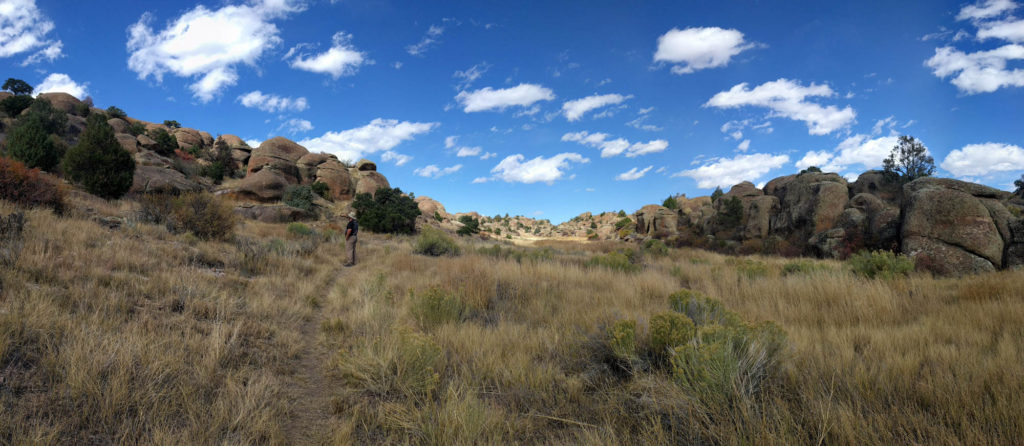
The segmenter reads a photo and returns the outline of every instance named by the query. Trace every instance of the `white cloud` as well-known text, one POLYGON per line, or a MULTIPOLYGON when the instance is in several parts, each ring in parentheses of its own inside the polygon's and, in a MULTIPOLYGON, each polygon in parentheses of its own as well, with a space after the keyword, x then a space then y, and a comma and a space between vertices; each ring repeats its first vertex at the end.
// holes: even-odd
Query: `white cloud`
POLYGON ((462 157, 477 156, 482 152, 482 148, 478 146, 472 147, 459 147, 456 156, 458 157, 462 157))
POLYGON ((252 148, 257 148, 261 144, 261 140, 251 139, 246 139, 245 141, 248 146, 252 148))
POLYGON ((695 169, 685 170, 673 175, 675 177, 688 177, 696 180, 699 188, 729 187, 744 181, 753 181, 768 173, 771 169, 776 169, 789 162, 789 157, 785 155, 760 154, 742 154, 730 159, 724 158, 717 158, 708 160, 709 162, 695 169))
POLYGON ((589 133, 585 131, 573 133, 567 133, 562 136, 561 140, 567 142, 576 142, 582 145, 590 146, 601 150, 601 157, 606 158, 616 156, 624 153, 628 157, 634 157, 651 153, 655 153, 663 151, 668 147, 668 141, 660 139, 649 141, 645 143, 632 143, 623 138, 619 138, 612 140, 607 139, 609 135, 604 133, 589 133))
POLYGON ((428 49, 436 43, 444 31, 444 27, 433 25, 431 25, 426 33, 421 40, 417 43, 406 47, 407 52, 411 55, 420 56, 428 49))
POLYGON ((933 74, 940 78, 953 76, 951 82, 961 91, 968 94, 985 93, 993 92, 1003 87, 1017 87, 1024 86, 1024 70, 1020 69, 1007 70, 1006 66, 1008 60, 1015 60, 1024 59, 1024 46, 1016 44, 1009 44, 996 49, 971 53, 965 53, 951 47, 936 48, 934 55, 926 61, 925 65, 933 69, 933 74))
POLYGON ((958 20, 977 20, 990 18, 1000 15, 1005 12, 1015 9, 1018 6, 1011 0, 984 0, 972 5, 968 5, 962 8, 956 18, 958 20))
POLYGON ((700 27, 681 30, 674 28, 658 38, 658 47, 654 57, 654 62, 667 62, 677 64, 672 67, 672 74, 686 74, 702 69, 719 67, 727 65, 733 57, 745 50, 755 47, 755 43, 745 42, 743 33, 733 29, 724 29, 716 27, 700 27))
POLYGON ((472 184, 480 184, 488 182, 490 179, 486 177, 477 177, 472 180, 472 184))
POLYGON ((382 161, 387 162, 393 162, 397 166, 401 166, 407 163, 413 159, 413 157, 389 150, 383 153, 381 157, 382 161))
POLYGON ((840 109, 833 105, 823 107, 816 103, 805 101, 809 97, 831 97, 836 95, 828 85, 812 84, 805 87, 794 81, 786 79, 779 79, 758 86, 749 90, 747 82, 733 86, 730 90, 716 93, 705 105, 720 108, 733 108, 745 106, 754 106, 765 107, 771 110, 770 117, 782 117, 806 122, 811 135, 823 135, 848 126, 855 121, 856 113, 850 106, 840 109))
POLYGON ((154 17, 148 12, 128 28, 129 68, 144 79, 152 75, 159 83, 166 72, 182 77, 199 78, 190 87, 195 97, 204 102, 210 101, 224 89, 238 81, 237 65, 244 64, 255 67, 263 53, 280 43, 279 30, 270 20, 303 9, 296 1, 261 1, 245 5, 229 5, 213 11, 201 5, 189 10, 171 22, 162 31, 156 32, 149 26, 154 17))
POLYGON ((961 149, 951 151, 945 158, 939 166, 958 177, 975 176, 985 176, 996 172, 1017 171, 1024 171, 1024 149, 1015 145, 988 142, 981 144, 972 144, 965 146, 961 149))
POLYGON ((543 182, 550 184, 563 177, 565 171, 569 169, 571 162, 586 163, 590 160, 577 153, 561 153, 548 158, 539 156, 523 163, 525 157, 521 154, 512 155, 505 158, 490 171, 494 174, 494 179, 499 179, 508 182, 532 183, 543 182))
POLYGON ((354 74, 361 65, 368 63, 365 53, 358 51, 351 43, 352 35, 344 32, 337 32, 332 38, 332 47, 325 52, 314 55, 309 55, 301 51, 312 46, 304 44, 294 47, 286 54, 285 58, 292 58, 290 66, 297 69, 318 73, 330 74, 334 79, 354 74))
POLYGON ((876 122, 872 129, 872 135, 881 135, 883 128, 888 127, 891 133, 895 132, 894 128, 897 124, 894 119, 894 116, 890 116, 884 119, 876 121, 876 122))
POLYGON ((67 93, 81 100, 88 96, 87 87, 88 83, 79 84, 72 80, 67 74, 59 73, 51 73, 34 89, 33 94, 37 95, 41 93, 60 92, 67 93))
POLYGON ((496 157, 497 155, 497 153, 491 152, 487 152, 480 156, 481 161, 482 160, 485 160, 496 157))
POLYGON ((633 97, 632 95, 626 96, 615 94, 607 94, 605 95, 593 95, 563 103, 562 110, 568 121, 572 122, 580 119, 586 112, 609 105, 618 104, 633 97))
POLYGON ((367 155, 381 151, 389 151, 404 141, 411 140, 418 134, 426 133, 437 127, 439 123, 423 123, 377 118, 365 126, 337 132, 328 132, 319 137, 307 139, 297 142, 313 152, 323 152, 333 154, 344 160, 355 161, 367 155))
POLYGON ((817 167, 826 165, 832 158, 832 153, 825 151, 808 151, 803 158, 795 163, 796 167, 802 170, 812 166, 817 167))
POLYGON ((837 172, 845 170, 854 166, 860 166, 864 169, 871 169, 881 167, 884 159, 888 157, 894 147, 898 144, 898 137, 894 135, 874 138, 868 135, 859 134, 846 138, 832 151, 810 151, 801 160, 796 163, 797 167, 802 169, 811 166, 816 166, 826 171, 837 172))
POLYGON ((257 90, 242 95, 237 98, 244 106, 250 108, 256 108, 263 111, 275 113, 290 111, 300 112, 308 108, 308 104, 305 97, 294 98, 287 98, 272 94, 263 94, 261 91, 257 90))
POLYGON ((737 150, 741 152, 745 152, 749 149, 751 141, 748 139, 743 141, 737 146, 737 150))
POLYGON ((49 37, 50 32, 54 30, 54 23, 36 7, 35 0, 5 0, 0 3, 0 58, 4 58, 27 52, 36 51, 25 59, 20 65, 24 66, 40 62, 44 59, 51 62, 61 56, 63 44, 60 40, 54 40, 49 37))
POLYGON ((513 106, 527 107, 539 101, 549 101, 555 98, 553 91, 540 85, 524 83, 510 88, 497 90, 487 87, 470 92, 464 91, 460 92, 455 98, 463 107, 464 112, 469 113, 496 109, 500 111, 513 106))
POLYGON ((635 167, 626 172, 621 173, 614 178, 618 181, 631 181, 636 180, 643 177, 649 171, 654 167, 649 165, 648 167, 641 170, 635 167))
POLYGON ((422 177, 431 178, 437 178, 457 172, 462 168, 461 163, 450 167, 441 168, 436 165, 430 165, 420 168, 414 170, 414 174, 422 177))
POLYGON ((453 75, 454 78, 462 79, 459 83, 459 90, 467 88, 491 68, 491 65, 486 62, 482 62, 471 67, 465 70, 456 71, 453 75))
POLYGON ((309 131, 314 128, 311 122, 307 120, 294 118, 284 122, 277 128, 280 130, 285 130, 290 133, 300 133, 309 131))
POLYGON ((1006 20, 988 22, 981 24, 977 34, 978 40, 984 40, 992 38, 1018 43, 1024 43, 1024 19, 1019 19, 1011 18, 1006 20))

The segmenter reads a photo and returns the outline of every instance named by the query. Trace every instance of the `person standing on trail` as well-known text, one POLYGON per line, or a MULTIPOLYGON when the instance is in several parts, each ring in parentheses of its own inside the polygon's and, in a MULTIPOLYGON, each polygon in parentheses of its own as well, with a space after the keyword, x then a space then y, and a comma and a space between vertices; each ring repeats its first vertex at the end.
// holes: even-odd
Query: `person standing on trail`
POLYGON ((348 216, 350 220, 346 228, 345 235, 345 251, 347 255, 347 261, 342 265, 348 267, 356 265, 356 245, 359 228, 355 212, 350 212, 348 216))

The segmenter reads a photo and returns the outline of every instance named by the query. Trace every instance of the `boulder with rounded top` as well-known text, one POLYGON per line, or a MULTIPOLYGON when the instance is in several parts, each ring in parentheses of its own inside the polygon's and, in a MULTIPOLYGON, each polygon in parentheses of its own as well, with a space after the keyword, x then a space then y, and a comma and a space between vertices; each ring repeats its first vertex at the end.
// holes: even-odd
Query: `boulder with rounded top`
POLYGON ((678 233, 678 214, 674 211, 663 206, 653 204, 644 206, 635 214, 636 224, 636 232, 639 234, 659 238, 669 237, 678 233))
POLYGON ((321 153, 308 153, 297 160, 296 164, 300 175, 300 180, 302 184, 310 184, 315 181, 317 168, 321 164, 327 161, 330 157, 329 155, 321 153))
POLYGON ((129 124, 124 120, 117 118, 112 118, 107 120, 108 125, 112 127, 115 133, 129 133, 129 124))
POLYGON ((415 200, 422 215, 430 219, 434 219, 435 213, 443 219, 450 217, 441 203, 427 196, 417 196, 415 200))
POLYGON ((138 143, 136 137, 129 134, 123 133, 116 133, 115 137, 120 145, 127 151, 132 154, 138 152, 138 143))
POLYGON ((295 182, 289 180, 289 178, 279 170, 272 168, 265 168, 249 175, 239 181, 234 191, 239 197, 258 201, 267 202, 276 201, 281 199, 286 188, 295 182))
POLYGON ((309 153, 304 147, 292 141, 282 137, 275 137, 264 142, 252 152, 248 163, 247 176, 269 167, 274 168, 283 174, 291 183, 298 183, 300 178, 296 164, 301 157, 309 153))
POLYGON ((899 206, 901 201, 902 191, 902 187, 898 180, 882 171, 876 170, 870 170, 859 175, 856 181, 849 185, 851 195, 864 194, 870 194, 891 205, 899 206))
POLYGON ((375 163, 366 159, 360 159, 356 165, 356 169, 360 171, 376 171, 377 167, 375 163))
POLYGON ((375 171, 357 171, 356 180, 356 193, 368 193, 374 196, 377 190, 383 188, 390 188, 390 185, 387 179, 381 174, 375 171))
POLYGON ((170 132, 177 140, 180 149, 188 149, 192 147, 204 148, 204 139, 198 130, 183 127, 181 128, 174 129, 170 132))
POLYGON ((166 167, 147 165, 141 165, 136 168, 133 179, 133 184, 130 191, 136 193, 170 193, 177 194, 183 192, 197 191, 203 188, 197 183, 187 179, 184 174, 173 169, 166 167))
POLYGON ((337 201, 351 200, 354 196, 354 189, 349 169, 336 159, 330 158, 316 167, 315 174, 315 181, 328 185, 330 196, 337 201))
POLYGON ((82 102, 75 97, 67 93, 61 92, 52 92, 50 93, 41 93, 35 98, 46 100, 56 109, 72 115, 82 102))

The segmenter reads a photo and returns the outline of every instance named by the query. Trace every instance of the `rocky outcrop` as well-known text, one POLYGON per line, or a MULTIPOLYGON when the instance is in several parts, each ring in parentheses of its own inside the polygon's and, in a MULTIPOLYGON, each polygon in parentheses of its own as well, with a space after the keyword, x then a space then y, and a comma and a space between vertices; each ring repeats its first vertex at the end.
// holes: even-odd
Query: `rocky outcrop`
POLYGON ((146 165, 137 166, 130 191, 134 193, 165 193, 178 194, 183 192, 198 191, 203 187, 198 183, 187 179, 184 174, 175 170, 165 167, 146 165))
POLYGON ((934 178, 921 178, 905 185, 903 189, 904 202, 902 232, 902 251, 913 259, 920 267, 937 273, 957 275, 993 270, 1002 267, 1006 243, 998 226, 1004 226, 1005 237, 1009 238, 1009 212, 995 199, 1006 198, 1007 193, 980 185, 950 179, 934 178), (988 207, 1001 208, 1006 213, 990 211, 988 207))
POLYGON ((356 180, 356 194, 368 193, 372 196, 375 196, 377 190, 381 188, 390 188, 390 185, 387 179, 381 174, 373 170, 357 170, 354 175, 356 180))
POLYGON ((115 137, 120 145, 127 151, 132 154, 138 153, 138 143, 136 137, 129 134, 123 133, 116 133, 115 137))
POLYGON ((125 134, 129 133, 129 124, 125 121, 121 119, 117 118, 110 118, 107 122, 113 129, 115 133, 121 133, 125 134))
POLYGON ((359 171, 377 171, 377 165, 371 161, 364 159, 360 159, 356 164, 356 169, 359 171))
POLYGON ((280 200, 283 196, 285 189, 290 185, 294 184, 294 179, 286 176, 282 171, 275 168, 263 168, 243 178, 235 187, 234 192, 238 197, 262 202, 271 202, 280 200))
POLYGON ((212 144, 212 140, 209 145, 206 144, 202 134, 197 129, 185 128, 183 127, 174 129, 170 132, 177 140, 179 148, 183 150, 186 150, 193 147, 204 148, 209 148, 212 144))
POLYGON ((427 196, 417 196, 415 200, 422 215, 428 217, 426 218, 434 219, 436 214, 442 218, 442 220, 450 217, 441 203, 427 196))
POLYGON ((315 180, 327 184, 329 188, 330 196, 336 201, 346 201, 354 198, 354 191, 353 182, 349 170, 346 166, 336 159, 330 158, 323 163, 318 165, 315 174, 315 180))
POLYGON ((243 140, 235 135, 226 134, 221 136, 214 142, 215 147, 218 142, 223 142, 231 151, 232 157, 237 164, 244 167, 248 165, 252 150, 254 150, 243 140))
POLYGON ((54 92, 50 93, 41 93, 35 98, 49 101, 54 108, 69 114, 75 114, 76 110, 83 103, 75 97, 67 93, 59 92, 54 92))
POLYGON ((300 177, 297 165, 298 160, 309 153, 305 148, 292 141, 282 137, 275 137, 262 143, 259 147, 252 152, 248 165, 246 177, 250 176, 264 169, 272 169, 277 171, 288 181, 293 184, 300 183, 300 177))
POLYGON ((678 216, 676 212, 663 206, 657 205, 648 205, 643 207, 635 214, 636 224, 636 232, 639 234, 659 238, 664 238, 676 235, 678 232, 678 216))
POLYGON ((286 205, 281 204, 277 205, 262 205, 244 204, 235 208, 234 213, 244 218, 269 223, 284 223, 314 219, 315 215, 302 209, 296 208, 286 205))

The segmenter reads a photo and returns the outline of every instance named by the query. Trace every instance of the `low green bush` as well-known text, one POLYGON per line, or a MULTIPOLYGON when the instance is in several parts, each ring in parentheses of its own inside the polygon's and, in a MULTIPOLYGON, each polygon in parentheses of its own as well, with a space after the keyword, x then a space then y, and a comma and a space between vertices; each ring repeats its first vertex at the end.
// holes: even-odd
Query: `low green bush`
POLYGON ((651 319, 649 324, 650 338, 649 343, 653 354, 658 355, 667 355, 668 349, 683 345, 689 342, 693 337, 695 333, 695 327, 693 321, 689 319, 686 315, 675 312, 665 312, 654 315, 651 319))
POLYGON ((293 185, 286 188, 283 195, 282 200, 287 205, 310 212, 314 212, 315 208, 313 201, 314 201, 314 193, 311 187, 307 185, 293 185))
POLYGON ((410 289, 411 313, 422 329, 428 330, 447 323, 460 322, 467 313, 467 305, 457 296, 437 286, 433 286, 421 294, 414 294, 410 289))
POLYGON ((209 239, 226 240, 232 236, 236 222, 236 217, 230 204, 207 192, 191 192, 177 196, 166 194, 145 194, 139 198, 140 206, 139 216, 140 220, 165 225, 170 232, 183 233, 189 232, 201 239, 209 239))
POLYGON ((313 193, 314 193, 325 199, 330 200, 330 188, 328 184, 321 182, 317 181, 310 186, 313 193))
POLYGON ((763 262, 750 259, 744 259, 730 258, 727 263, 734 266, 740 275, 749 279, 755 279, 767 276, 769 272, 768 265, 763 262))
POLYGON ((670 295, 668 299, 670 308, 674 311, 685 315, 698 326, 715 323, 723 325, 736 325, 739 321, 738 315, 726 309, 720 301, 711 298, 699 292, 683 289, 670 295))
POLYGON ((428 226, 425 226, 415 242, 413 250, 419 254, 434 256, 456 256, 460 254, 461 250, 454 240, 442 231, 428 226))
POLYGON ((900 276, 906 276, 914 270, 914 265, 913 260, 901 254, 898 255, 890 251, 883 251, 879 250, 874 252, 862 251, 852 256, 848 259, 848 263, 853 272, 864 277, 873 278, 891 279, 900 276))
POLYGON ((302 223, 298 222, 292 222, 287 227, 287 232, 292 235, 301 237, 305 237, 310 236, 316 233, 308 226, 302 223))
POLYGON ((613 354, 619 359, 626 360, 635 360, 638 356, 637 324, 635 320, 618 320, 608 330, 608 346, 613 354))
POLYGON ((601 267, 626 272, 634 272, 638 271, 643 267, 639 263, 639 258, 634 251, 629 250, 625 251, 616 251, 601 255, 595 255, 583 264, 588 267, 601 267))
POLYGON ((270 250, 268 246, 253 239, 238 237, 235 242, 236 252, 237 252, 234 263, 241 274, 248 277, 252 277, 264 273, 269 267, 269 258, 270 250))
POLYGON ((642 248, 644 253, 656 256, 664 256, 668 255, 669 251, 668 247, 663 241, 656 239, 650 239, 643 242, 642 248))
POLYGON ((125 112, 121 109, 115 106, 111 106, 106 109, 106 113, 110 118, 114 118, 123 119, 127 116, 125 112))
POLYGON ((786 263, 783 267, 781 273, 783 276, 796 275, 808 275, 820 272, 829 271, 830 268, 820 263, 804 259, 786 263))

